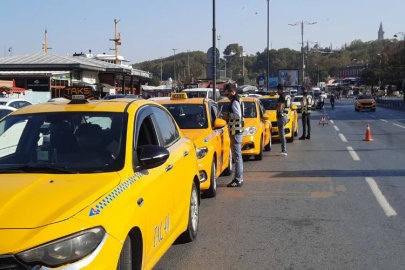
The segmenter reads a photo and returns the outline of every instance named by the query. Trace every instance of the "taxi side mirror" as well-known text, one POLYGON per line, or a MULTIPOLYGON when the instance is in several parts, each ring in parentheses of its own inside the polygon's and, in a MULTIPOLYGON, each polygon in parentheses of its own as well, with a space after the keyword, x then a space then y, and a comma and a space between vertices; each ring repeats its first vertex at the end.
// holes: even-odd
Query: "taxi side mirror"
POLYGON ((170 153, 166 148, 157 146, 155 145, 141 145, 143 146, 138 146, 136 152, 138 160, 138 164, 136 165, 134 169, 135 171, 139 171, 151 169, 158 167, 162 165, 166 162, 170 155, 170 153))
POLYGON ((294 105, 290 108, 293 110, 297 110, 298 109, 296 105, 294 105))
POLYGON ((268 120, 270 120, 270 116, 268 114, 264 114, 263 117, 263 119, 267 121, 268 120))
POLYGON ((217 118, 214 123, 214 128, 216 129, 220 129, 226 126, 227 124, 225 120, 217 118))

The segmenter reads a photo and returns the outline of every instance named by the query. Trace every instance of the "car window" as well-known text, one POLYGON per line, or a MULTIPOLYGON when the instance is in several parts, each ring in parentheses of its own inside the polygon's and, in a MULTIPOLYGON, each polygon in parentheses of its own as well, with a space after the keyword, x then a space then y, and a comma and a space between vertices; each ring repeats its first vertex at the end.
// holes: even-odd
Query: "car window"
POLYGON ((257 104, 260 112, 260 118, 263 119, 263 117, 264 111, 263 113, 264 109, 263 111, 263 106, 259 100, 257 100, 257 104))
POLYGON ((19 108, 22 108, 26 106, 31 105, 29 102, 23 101, 18 101, 18 104, 19 108))
POLYGON ((208 120, 207 116, 206 107, 204 104, 165 104, 165 106, 174 118, 181 129, 204 129, 208 128, 208 120))
POLYGON ((8 103, 4 101, 0 101, 0 105, 6 105, 8 103))
POLYGON ((257 113, 256 104, 255 102, 243 102, 244 106, 244 118, 255 118, 257 117, 257 113))
POLYGON ((8 105, 11 107, 17 108, 18 110, 19 106, 18 108, 18 103, 16 102, 12 102, 8 105))
POLYGON ((293 102, 301 102, 303 98, 304 97, 294 97, 293 102))
POLYGON ((273 99, 267 98, 259 100, 261 101, 265 110, 276 110, 278 102, 278 99, 276 98, 271 98, 273 99))
POLYGON ((172 118, 167 112, 160 108, 156 107, 152 107, 154 118, 155 116, 156 123, 155 123, 159 128, 162 138, 161 146, 165 147, 169 147, 176 142, 179 137, 179 133, 176 127, 172 118))
POLYGON ((0 119, 4 117, 12 112, 11 110, 3 109, 1 109, 0 112, 0 119))
POLYGON ((135 137, 136 142, 134 145, 138 146, 149 145, 154 145, 158 146, 159 145, 158 140, 158 138, 155 127, 154 128, 153 122, 151 116, 147 116, 142 122, 140 126, 139 127, 139 132, 136 138, 135 137))

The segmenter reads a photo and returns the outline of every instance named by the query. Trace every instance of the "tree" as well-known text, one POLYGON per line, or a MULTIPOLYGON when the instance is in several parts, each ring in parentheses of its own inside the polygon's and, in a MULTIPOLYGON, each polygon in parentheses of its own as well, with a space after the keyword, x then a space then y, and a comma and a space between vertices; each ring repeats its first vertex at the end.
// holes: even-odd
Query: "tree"
POLYGON ((151 86, 160 86, 160 79, 158 77, 154 76, 151 81, 151 86))

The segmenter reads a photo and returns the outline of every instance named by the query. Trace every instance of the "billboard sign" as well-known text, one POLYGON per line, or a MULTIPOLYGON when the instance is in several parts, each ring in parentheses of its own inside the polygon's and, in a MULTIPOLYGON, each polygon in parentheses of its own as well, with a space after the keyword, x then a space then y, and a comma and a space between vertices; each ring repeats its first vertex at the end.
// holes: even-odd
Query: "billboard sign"
POLYGON ((278 84, 278 77, 269 77, 268 83, 269 81, 269 87, 272 88, 276 88, 278 84))
POLYGON ((265 84, 265 77, 263 76, 258 76, 257 78, 259 87, 263 87, 265 84))
POLYGON ((282 69, 284 70, 279 70, 278 75, 278 83, 284 86, 297 86, 299 85, 298 80, 299 82, 299 73, 298 69, 282 69))

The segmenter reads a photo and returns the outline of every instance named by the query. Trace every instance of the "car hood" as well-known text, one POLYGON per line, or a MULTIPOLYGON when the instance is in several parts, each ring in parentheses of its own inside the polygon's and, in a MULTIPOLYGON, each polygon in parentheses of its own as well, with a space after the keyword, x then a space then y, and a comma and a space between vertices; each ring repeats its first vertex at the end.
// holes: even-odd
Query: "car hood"
POLYGON ((374 101, 374 99, 362 99, 360 100, 356 100, 360 103, 373 103, 374 101))
POLYGON ((0 178, 0 229, 32 228, 36 228, 65 220, 71 217, 88 206, 114 187, 119 184, 120 180, 119 174, 115 173, 85 174, 2 174, 0 178))
POLYGON ((270 117, 270 121, 272 122, 276 122, 277 120, 277 111, 275 110, 266 110, 267 113, 270 117))
POLYGON ((204 143, 208 142, 211 136, 211 134, 215 135, 216 132, 214 130, 204 129, 186 129, 181 131, 193 141, 197 148, 202 147, 203 147, 204 143))
POLYGON ((244 127, 246 128, 250 126, 258 127, 260 123, 260 121, 256 118, 244 118, 244 127))

